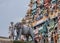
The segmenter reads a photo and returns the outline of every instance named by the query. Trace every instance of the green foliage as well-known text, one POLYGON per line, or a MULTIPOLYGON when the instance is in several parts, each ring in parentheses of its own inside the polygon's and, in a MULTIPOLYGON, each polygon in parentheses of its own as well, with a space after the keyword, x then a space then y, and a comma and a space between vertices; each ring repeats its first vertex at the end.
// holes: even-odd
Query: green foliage
POLYGON ((22 43, 24 42, 18 41, 13 41, 13 43, 22 43))
POLYGON ((31 41, 29 42, 17 41, 13 41, 13 43, 31 43, 31 41))

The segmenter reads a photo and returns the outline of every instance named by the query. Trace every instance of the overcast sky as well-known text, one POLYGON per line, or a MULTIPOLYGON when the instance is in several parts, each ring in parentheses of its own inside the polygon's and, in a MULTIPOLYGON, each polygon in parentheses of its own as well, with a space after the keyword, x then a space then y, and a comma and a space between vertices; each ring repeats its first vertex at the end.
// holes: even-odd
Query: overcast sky
POLYGON ((0 0, 0 36, 8 36, 8 27, 10 22, 12 21, 16 23, 17 22, 21 20, 26 14, 27 8, 28 8, 28 4, 30 0, 0 0))

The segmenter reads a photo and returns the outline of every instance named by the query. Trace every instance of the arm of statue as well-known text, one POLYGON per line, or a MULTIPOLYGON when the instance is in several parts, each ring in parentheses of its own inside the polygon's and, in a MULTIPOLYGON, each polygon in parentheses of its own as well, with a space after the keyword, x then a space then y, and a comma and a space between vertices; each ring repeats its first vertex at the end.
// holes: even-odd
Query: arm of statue
POLYGON ((20 29, 19 35, 19 39, 21 39, 22 31, 22 29, 20 29))

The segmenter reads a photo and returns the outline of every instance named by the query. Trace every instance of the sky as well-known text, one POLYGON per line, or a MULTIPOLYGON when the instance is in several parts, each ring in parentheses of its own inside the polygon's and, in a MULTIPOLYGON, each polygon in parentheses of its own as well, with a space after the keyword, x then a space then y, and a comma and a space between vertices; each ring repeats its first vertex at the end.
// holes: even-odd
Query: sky
POLYGON ((23 17, 24 19, 24 17, 26 14, 28 7, 29 1, 31 0, 0 0, 0 36, 3 36, 8 37, 9 36, 8 33, 8 26, 9 26, 11 21, 15 22, 13 23, 19 22, 23 17))

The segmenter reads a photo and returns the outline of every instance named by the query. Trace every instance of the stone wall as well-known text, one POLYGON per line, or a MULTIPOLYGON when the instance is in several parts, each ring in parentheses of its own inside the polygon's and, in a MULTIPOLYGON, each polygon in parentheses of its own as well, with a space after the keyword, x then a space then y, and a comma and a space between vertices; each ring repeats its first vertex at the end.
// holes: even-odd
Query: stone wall
POLYGON ((0 38, 0 43, 13 43, 13 41, 9 39, 4 39, 0 38))

